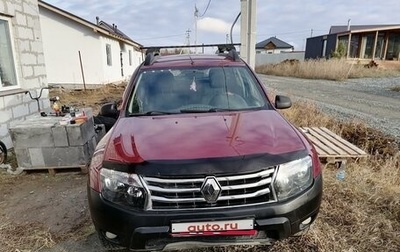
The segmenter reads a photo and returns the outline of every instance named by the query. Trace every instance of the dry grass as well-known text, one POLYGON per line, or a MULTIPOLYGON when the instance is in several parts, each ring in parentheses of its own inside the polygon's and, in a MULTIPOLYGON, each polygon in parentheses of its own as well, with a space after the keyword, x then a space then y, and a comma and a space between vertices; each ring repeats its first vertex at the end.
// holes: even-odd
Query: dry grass
POLYGON ((39 223, 30 223, 20 224, 5 222, 1 222, 0 227, 0 251, 19 251, 28 252, 39 251, 45 248, 49 248, 55 245, 55 241, 54 241, 51 233, 47 230, 39 223))
POLYGON ((365 62, 361 61, 350 61, 343 59, 332 59, 328 60, 322 59, 318 60, 310 60, 298 62, 286 62, 278 64, 272 64, 261 66, 256 68, 257 73, 268 74, 273 75, 294 77, 310 79, 344 80, 350 78, 374 77, 393 76, 400 76, 400 64, 393 64, 389 66, 384 62, 379 62, 377 68, 364 68, 365 62))
POLYGON ((400 86, 397 86, 393 87, 390 89, 391 91, 400 92, 400 86))
POLYGON ((50 97, 59 96, 61 105, 71 106, 80 108, 85 107, 91 107, 96 114, 98 112, 102 104, 109 102, 113 102, 122 99, 122 95, 127 83, 117 84, 108 84, 101 88, 84 90, 75 90, 60 88, 54 88, 50 90, 50 97))

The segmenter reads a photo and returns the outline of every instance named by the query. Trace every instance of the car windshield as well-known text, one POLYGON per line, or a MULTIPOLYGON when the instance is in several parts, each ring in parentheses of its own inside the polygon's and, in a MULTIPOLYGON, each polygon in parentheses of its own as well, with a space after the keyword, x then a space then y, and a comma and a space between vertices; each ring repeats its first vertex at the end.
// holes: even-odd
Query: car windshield
POLYGON ((129 115, 149 115, 179 113, 194 113, 259 109, 268 109, 270 106, 258 83, 247 67, 210 67, 208 68, 179 68, 143 71, 139 73, 133 93, 128 104, 127 111, 129 115))

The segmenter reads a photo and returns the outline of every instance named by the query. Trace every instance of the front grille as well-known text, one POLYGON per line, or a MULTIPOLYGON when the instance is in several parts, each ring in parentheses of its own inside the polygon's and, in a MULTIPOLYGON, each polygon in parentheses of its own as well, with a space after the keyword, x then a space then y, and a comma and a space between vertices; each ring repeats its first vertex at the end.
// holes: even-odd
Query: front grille
POLYGON ((206 201, 201 192, 201 187, 204 182, 206 177, 188 178, 145 177, 143 179, 150 195, 150 200, 148 209, 190 209, 213 208, 248 205, 275 202, 276 200, 271 191, 271 184, 276 167, 269 167, 269 168, 253 173, 228 176, 216 176, 214 177, 218 182, 221 187, 221 192, 216 202, 211 203, 206 201))

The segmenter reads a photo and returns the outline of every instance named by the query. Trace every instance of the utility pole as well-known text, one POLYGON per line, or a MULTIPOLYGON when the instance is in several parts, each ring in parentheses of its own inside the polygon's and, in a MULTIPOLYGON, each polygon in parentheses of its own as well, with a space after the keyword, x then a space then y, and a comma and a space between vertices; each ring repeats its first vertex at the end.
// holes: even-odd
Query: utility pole
POLYGON ((311 29, 311 32, 310 37, 313 37, 313 29, 311 29))
MULTIPOLYGON (((194 22, 195 20, 194 27, 195 31, 195 35, 194 44, 197 45, 197 24, 199 15, 198 10, 196 5, 195 4, 194 18, 195 18, 194 22)), ((194 50, 195 50, 195 54, 197 54, 197 47, 195 47, 194 50)))
POLYGON ((189 47, 190 43, 190 34, 191 30, 189 29, 187 29, 185 33, 186 33, 186 45, 188 45, 189 47))
POLYGON ((246 61, 249 66, 254 69, 255 67, 255 61, 256 31, 256 8, 257 0, 241 0, 241 40, 240 55, 243 60, 246 61))

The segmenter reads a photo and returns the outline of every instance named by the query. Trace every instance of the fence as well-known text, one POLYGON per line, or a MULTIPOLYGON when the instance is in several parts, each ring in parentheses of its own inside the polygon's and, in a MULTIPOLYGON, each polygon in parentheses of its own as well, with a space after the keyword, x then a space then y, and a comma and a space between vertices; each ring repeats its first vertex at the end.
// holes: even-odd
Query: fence
POLYGON ((286 53, 268 54, 256 54, 256 66, 259 66, 269 64, 276 64, 288 59, 295 59, 300 61, 304 61, 305 52, 290 52, 286 53))

